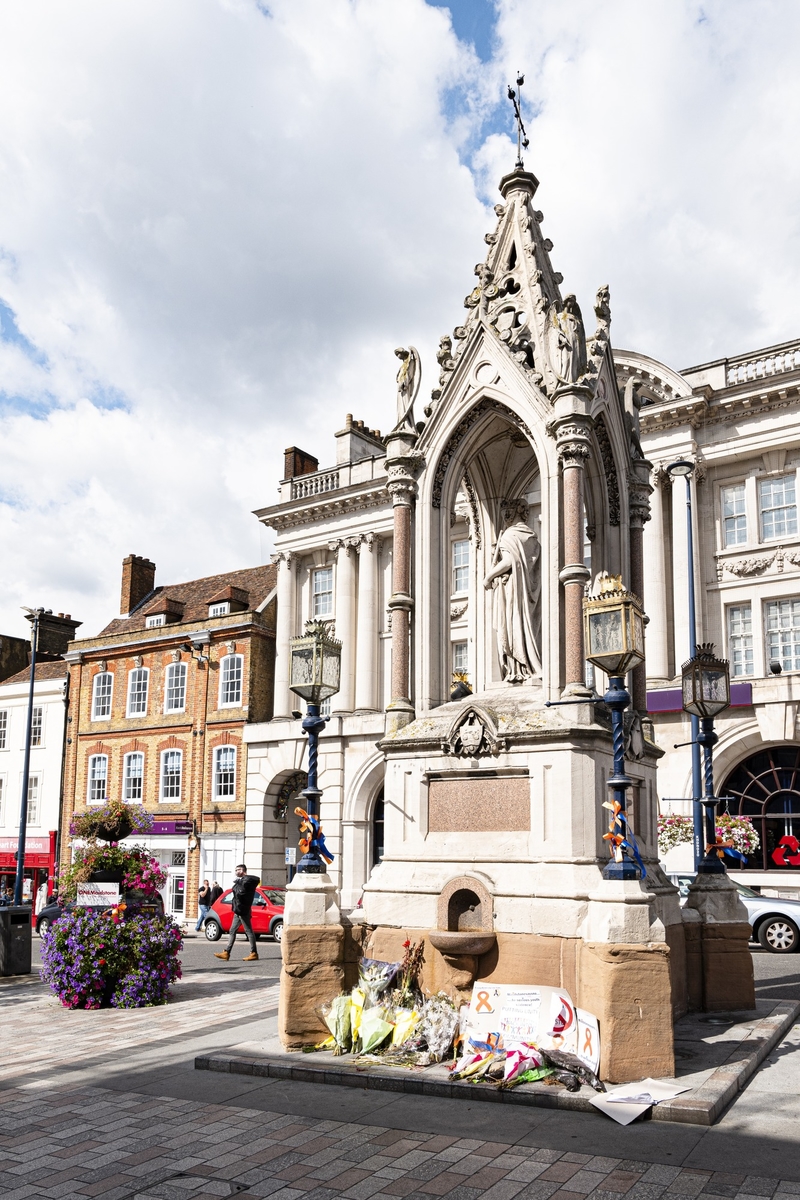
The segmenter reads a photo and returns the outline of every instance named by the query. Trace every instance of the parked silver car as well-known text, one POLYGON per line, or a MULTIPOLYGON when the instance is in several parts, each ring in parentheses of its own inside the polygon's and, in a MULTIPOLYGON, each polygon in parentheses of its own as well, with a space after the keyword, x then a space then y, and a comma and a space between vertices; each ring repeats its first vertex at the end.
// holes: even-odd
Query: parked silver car
MULTIPOLYGON (((800 949, 800 901, 781 899, 762 895, 736 881, 736 886, 747 911, 752 930, 752 940, 758 941, 766 951, 778 953, 791 953, 800 949)), ((670 880, 678 889, 683 903, 695 877, 692 873, 670 875, 670 880)))

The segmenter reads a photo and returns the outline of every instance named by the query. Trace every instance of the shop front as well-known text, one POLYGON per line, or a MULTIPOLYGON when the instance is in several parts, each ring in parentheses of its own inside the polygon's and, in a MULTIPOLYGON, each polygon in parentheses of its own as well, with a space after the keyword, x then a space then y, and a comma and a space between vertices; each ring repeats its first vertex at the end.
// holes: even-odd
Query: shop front
POLYGON ((166 912, 180 924, 185 918, 187 907, 186 882, 187 871, 188 839, 194 829, 190 820, 156 820, 148 834, 133 834, 121 844, 142 846, 157 858, 167 875, 167 882, 162 894, 166 912))
MULTIPOLYGON (((42 895, 47 896, 52 891, 56 865, 56 853, 57 831, 50 831, 48 835, 26 838, 23 878, 23 903, 34 903, 40 889, 45 885, 46 891, 42 895)), ((0 891, 5 890, 13 893, 17 866, 18 841, 16 837, 0 837, 0 891)))

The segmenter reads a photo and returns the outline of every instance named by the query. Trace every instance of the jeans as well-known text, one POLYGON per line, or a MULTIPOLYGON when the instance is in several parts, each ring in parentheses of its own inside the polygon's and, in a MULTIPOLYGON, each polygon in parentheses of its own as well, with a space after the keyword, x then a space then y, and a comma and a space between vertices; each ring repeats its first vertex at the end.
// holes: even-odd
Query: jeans
POLYGON ((249 914, 234 914, 228 942, 226 949, 230 953, 233 948, 236 938, 237 931, 241 926, 244 930, 246 935, 249 939, 252 954, 257 954, 255 937, 251 923, 251 915, 249 914))
POLYGON ((195 927, 195 931, 199 931, 201 929, 202 925, 210 911, 210 906, 199 904, 199 913, 197 923, 195 927))

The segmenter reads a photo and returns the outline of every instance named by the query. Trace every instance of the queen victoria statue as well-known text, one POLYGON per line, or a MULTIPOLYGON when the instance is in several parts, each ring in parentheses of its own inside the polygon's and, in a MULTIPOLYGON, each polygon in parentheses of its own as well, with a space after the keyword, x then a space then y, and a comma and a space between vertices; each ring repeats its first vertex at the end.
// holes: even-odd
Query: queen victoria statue
POLYGON ((496 631, 498 655, 504 681, 516 684, 541 675, 540 632, 540 578, 539 567, 540 545, 538 537, 527 523, 528 507, 519 504, 512 520, 501 533, 496 547, 492 566, 484 580, 485 589, 493 589, 493 623, 496 631))

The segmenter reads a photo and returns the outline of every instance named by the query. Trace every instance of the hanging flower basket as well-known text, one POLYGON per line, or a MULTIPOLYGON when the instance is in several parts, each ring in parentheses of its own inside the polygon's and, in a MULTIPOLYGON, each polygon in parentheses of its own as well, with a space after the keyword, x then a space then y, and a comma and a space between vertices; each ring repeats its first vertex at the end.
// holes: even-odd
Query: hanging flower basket
MULTIPOLYGON (((723 814, 716 817, 716 836, 719 841, 731 843, 734 849, 747 856, 755 852, 760 847, 760 837, 750 818, 723 814)), ((667 815, 658 818, 658 843, 659 851, 662 856, 681 844, 693 842, 693 819, 689 816, 667 815)))
POLYGON ((147 833, 153 827, 153 817, 140 805, 127 804, 121 801, 110 801, 100 808, 90 809, 74 817, 70 827, 71 835, 93 842, 98 840, 110 843, 122 841, 133 833, 147 833))

